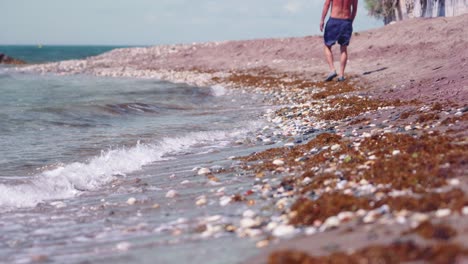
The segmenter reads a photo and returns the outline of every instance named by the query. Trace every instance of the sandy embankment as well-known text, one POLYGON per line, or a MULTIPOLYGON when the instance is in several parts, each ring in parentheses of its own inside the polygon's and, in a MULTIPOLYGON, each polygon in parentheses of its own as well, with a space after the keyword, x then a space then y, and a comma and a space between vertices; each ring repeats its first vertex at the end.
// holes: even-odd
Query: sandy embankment
POLYGON ((468 14, 459 17, 409 20, 375 30, 354 34, 350 49, 349 80, 346 84, 320 82, 327 70, 322 53, 322 40, 319 36, 299 38, 241 41, 116 50, 109 53, 82 61, 71 61, 30 67, 26 69, 65 74, 86 73, 104 76, 121 76, 165 79, 171 81, 182 81, 200 85, 222 84, 231 87, 256 87, 274 102, 288 106, 278 110, 272 118, 273 124, 283 129, 285 135, 297 135, 308 129, 325 129, 330 131, 303 145, 291 144, 243 158, 245 168, 258 178, 267 179, 277 178, 282 179, 279 185, 256 183, 256 199, 271 199, 281 220, 261 219, 257 225, 245 228, 260 230, 266 237, 256 245, 260 247, 270 245, 262 255, 250 261, 255 263, 264 262, 279 263, 319 263, 325 259, 312 259, 309 255, 327 255, 338 252, 345 253, 331 256, 331 261, 356 259, 383 260, 390 262, 439 259, 446 263, 466 253, 468 220, 467 142, 468 62, 468 14), (278 238, 297 232, 316 234, 278 243, 278 238), (278 251, 290 248, 304 252, 278 251), (398 239, 406 242, 395 244, 398 239), (355 255, 347 255, 356 250, 355 255))

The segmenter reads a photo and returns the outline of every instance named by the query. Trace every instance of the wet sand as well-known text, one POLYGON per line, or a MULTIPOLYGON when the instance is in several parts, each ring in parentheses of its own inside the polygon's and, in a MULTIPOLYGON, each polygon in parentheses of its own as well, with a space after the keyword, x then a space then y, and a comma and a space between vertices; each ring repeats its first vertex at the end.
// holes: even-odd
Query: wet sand
POLYGON ((238 235, 258 240, 257 247, 266 249, 247 263, 311 263, 329 261, 383 260, 390 264, 405 261, 428 261, 451 262, 466 255, 468 224, 467 174, 468 50, 468 14, 459 17, 409 20, 374 30, 354 34, 350 48, 348 82, 321 82, 328 69, 323 59, 321 36, 290 38, 121 49, 82 61, 71 61, 28 67, 23 69, 62 74, 92 74, 100 76, 151 78, 202 85, 220 85, 233 89, 241 88, 265 95, 266 100, 279 106, 267 116, 273 128, 279 130, 284 137, 283 147, 268 150, 238 159, 244 171, 255 178, 251 191, 231 197, 231 202, 255 203, 255 199, 269 202, 274 213, 248 212, 235 229, 238 235), (306 136, 317 131, 325 132, 309 140, 306 136))

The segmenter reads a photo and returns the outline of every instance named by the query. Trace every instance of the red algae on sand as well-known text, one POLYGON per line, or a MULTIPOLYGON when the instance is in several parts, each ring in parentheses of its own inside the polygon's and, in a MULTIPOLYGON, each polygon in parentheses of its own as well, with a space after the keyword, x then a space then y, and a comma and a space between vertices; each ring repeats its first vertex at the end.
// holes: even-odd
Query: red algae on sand
POLYGON ((390 245, 375 245, 364 248, 349 254, 340 252, 334 253, 328 256, 323 256, 315 257, 303 252, 291 250, 285 250, 277 251, 269 255, 267 264, 307 264, 338 263, 380 263, 391 264, 395 263, 423 261, 431 263, 456 263, 457 260, 468 257, 468 250, 457 244, 437 244, 429 246, 419 246, 413 241, 395 242, 390 245))

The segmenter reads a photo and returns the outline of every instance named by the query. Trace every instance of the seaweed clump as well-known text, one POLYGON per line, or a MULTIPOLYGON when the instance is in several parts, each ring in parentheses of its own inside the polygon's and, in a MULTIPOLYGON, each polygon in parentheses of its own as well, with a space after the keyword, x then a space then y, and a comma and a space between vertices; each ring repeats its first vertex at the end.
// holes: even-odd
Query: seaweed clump
POLYGON ((303 252, 292 250, 288 250, 276 251, 269 255, 267 264, 307 264, 330 263, 389 263, 387 264, 406 262, 426 261, 432 263, 454 263, 460 258, 468 256, 468 250, 457 244, 452 244, 444 243, 423 247, 419 246, 413 241, 395 242, 387 246, 377 245, 367 247, 350 254, 339 252, 326 256, 315 257, 303 252))
POLYGON ((447 225, 439 224, 435 225, 430 222, 430 221, 426 221, 422 223, 417 227, 413 229, 403 233, 404 235, 408 234, 412 234, 414 233, 426 239, 447 240, 449 240, 457 235, 457 232, 451 227, 447 225))

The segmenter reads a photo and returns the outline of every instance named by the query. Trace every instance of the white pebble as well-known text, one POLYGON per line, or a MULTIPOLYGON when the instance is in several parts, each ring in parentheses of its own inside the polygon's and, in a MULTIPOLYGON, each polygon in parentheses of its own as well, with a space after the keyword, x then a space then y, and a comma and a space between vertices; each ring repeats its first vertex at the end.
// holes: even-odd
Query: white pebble
POLYGON ((304 232, 306 235, 313 235, 317 233, 317 229, 314 227, 307 227, 304 232))
POLYGON ((178 195, 177 191, 173 190, 169 190, 166 194, 165 197, 168 198, 173 198, 177 196, 178 195))
POLYGON ((207 168, 202 168, 198 171, 198 175, 203 175, 210 174, 211 172, 211 170, 207 168))
POLYGON ((274 229, 272 235, 273 233, 273 236, 282 238, 286 237, 290 237, 294 235, 296 231, 294 227, 295 226, 287 225, 280 225, 274 229))
POLYGON ((285 164, 286 163, 282 160, 279 159, 275 160, 273 162, 274 165, 281 166, 285 164))
POLYGON ((121 251, 128 251, 130 249, 131 245, 129 242, 120 242, 122 243, 118 243, 116 246, 117 249, 121 251))
POLYGON ((464 206, 466 207, 463 207, 462 212, 463 215, 468 215, 468 206, 464 206))
POLYGON ((207 200, 205 196, 204 195, 199 197, 198 197, 196 201, 196 205, 199 206, 205 205, 207 204, 207 200))
POLYGON ((231 197, 225 196, 224 196, 220 198, 220 202, 219 202, 221 206, 225 206, 231 202, 231 197))
POLYGON ((457 186, 460 185, 460 180, 458 179, 450 179, 449 182, 449 184, 453 186, 457 186))
POLYGON ((52 202, 49 204, 59 209, 61 208, 65 208, 67 206, 66 203, 65 203, 61 201, 55 201, 57 202, 52 202))
POLYGON ((398 155, 401 153, 400 150, 393 150, 392 154, 393 156, 398 155))
POLYGON ((331 149, 333 151, 337 151, 341 149, 341 146, 338 144, 336 144, 332 146, 331 149))
POLYGON ((240 225, 241 227, 247 229, 245 228, 250 228, 255 227, 259 225, 259 223, 258 221, 251 218, 243 218, 242 220, 241 218, 240 225))
POLYGON ((440 209, 436 211, 435 216, 439 218, 441 218, 449 216, 451 214, 451 210, 449 209, 440 209))
POLYGON ((337 216, 334 216, 327 218, 322 226, 326 229, 338 227, 340 223, 340 221, 337 216))
POLYGON ((134 205, 136 202, 137 201, 136 198, 132 197, 128 198, 128 199, 126 203, 130 205, 134 205))
POLYGON ((309 177, 307 177, 303 179, 302 183, 303 185, 307 185, 311 183, 312 181, 313 180, 309 177))
POLYGON ((249 210, 244 211, 243 213, 243 217, 246 218, 252 218, 256 216, 256 213, 252 210, 249 209, 249 210))

